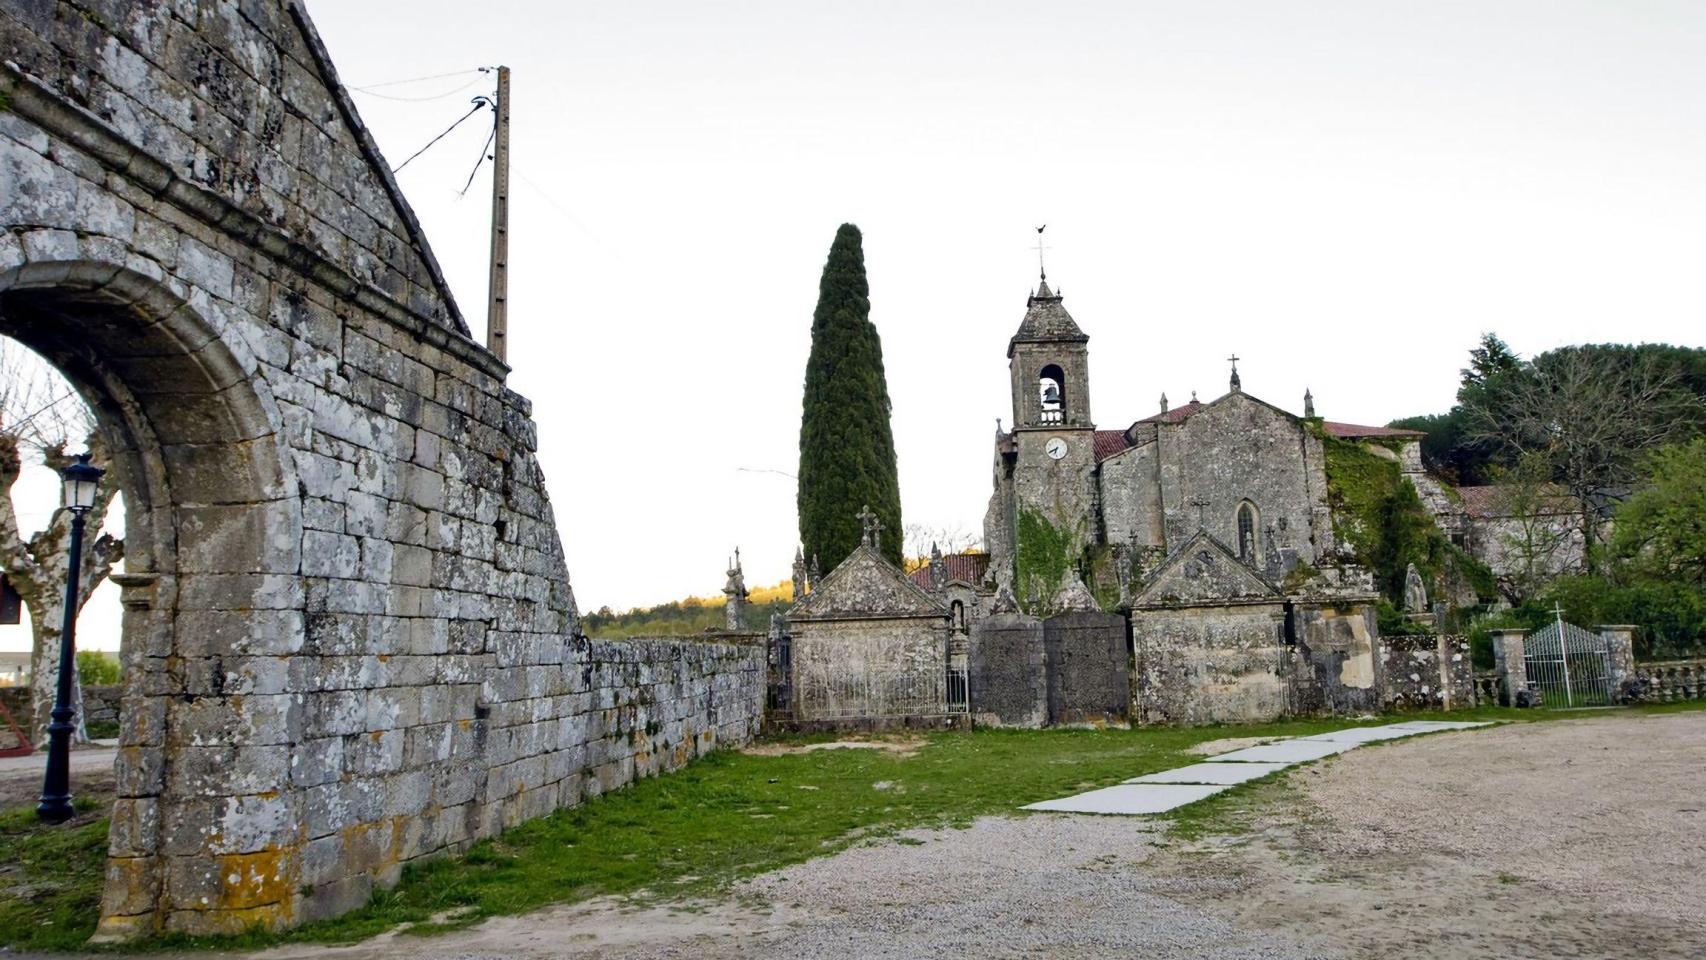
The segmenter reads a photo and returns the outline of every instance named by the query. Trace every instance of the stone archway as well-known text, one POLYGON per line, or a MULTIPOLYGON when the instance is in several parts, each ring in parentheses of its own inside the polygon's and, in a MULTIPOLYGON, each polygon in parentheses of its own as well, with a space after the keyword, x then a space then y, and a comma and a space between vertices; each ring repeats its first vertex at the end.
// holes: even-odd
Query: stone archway
POLYGON ((113 475, 126 497, 127 574, 121 579, 126 676, 101 934, 122 938, 163 928, 170 905, 205 889, 221 900, 215 907, 260 923, 282 919, 266 912, 292 900, 277 893, 295 874, 288 780, 289 733, 294 717, 286 659, 302 642, 300 502, 273 424, 279 422, 264 382, 244 371, 205 316, 162 284, 129 269, 88 261, 35 262, 0 274, 0 330, 53 362, 87 399, 114 454, 113 475), (246 882, 220 883, 234 873, 246 882))

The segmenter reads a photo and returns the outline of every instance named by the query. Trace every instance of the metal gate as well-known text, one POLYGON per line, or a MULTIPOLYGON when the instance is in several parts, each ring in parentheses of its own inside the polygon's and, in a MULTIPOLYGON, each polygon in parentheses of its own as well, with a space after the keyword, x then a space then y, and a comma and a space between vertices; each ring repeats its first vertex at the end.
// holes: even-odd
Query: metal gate
POLYGON ((1560 616, 1556 621, 1525 639, 1524 658, 1528 687, 1539 694, 1541 705, 1550 707, 1611 705, 1612 701, 1608 642, 1599 634, 1563 621, 1560 616))

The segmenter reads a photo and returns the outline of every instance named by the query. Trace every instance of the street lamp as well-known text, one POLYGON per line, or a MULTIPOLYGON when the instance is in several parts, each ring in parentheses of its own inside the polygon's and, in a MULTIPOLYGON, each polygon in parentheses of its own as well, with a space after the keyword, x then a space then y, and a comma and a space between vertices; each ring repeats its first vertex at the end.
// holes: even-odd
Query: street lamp
POLYGON ((90 454, 84 453, 62 471, 63 507, 72 513, 65 601, 61 631, 56 698, 48 728, 50 742, 43 789, 37 809, 38 818, 53 823, 62 823, 74 814, 69 784, 69 749, 76 714, 71 704, 75 659, 75 635, 85 515, 95 504, 99 480, 105 471, 88 463, 90 454))

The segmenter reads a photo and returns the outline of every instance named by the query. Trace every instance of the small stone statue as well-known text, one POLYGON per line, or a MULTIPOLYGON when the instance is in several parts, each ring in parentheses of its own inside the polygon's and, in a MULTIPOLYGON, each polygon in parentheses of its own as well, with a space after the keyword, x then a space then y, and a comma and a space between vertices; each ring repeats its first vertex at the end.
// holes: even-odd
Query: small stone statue
POLYGON ((1404 611, 1411 613, 1429 613, 1428 599, 1425 586, 1418 570, 1412 562, 1408 567, 1406 573, 1403 603, 1404 611))

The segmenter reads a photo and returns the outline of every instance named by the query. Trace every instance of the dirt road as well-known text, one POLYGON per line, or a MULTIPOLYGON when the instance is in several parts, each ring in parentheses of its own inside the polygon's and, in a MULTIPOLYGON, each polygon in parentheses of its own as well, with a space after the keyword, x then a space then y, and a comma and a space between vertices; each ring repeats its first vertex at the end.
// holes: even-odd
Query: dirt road
POLYGON ((1240 831, 1189 844, 1169 839, 1160 822, 1134 818, 1055 815, 981 819, 968 829, 930 832, 852 850, 757 878, 724 900, 639 909, 607 899, 491 921, 467 932, 425 939, 394 935, 350 948, 291 947, 264 952, 265 958, 592 957, 605 958, 1034 957, 1379 958, 1533 957, 1682 958, 1706 954, 1706 711, 1670 714, 1602 713, 1569 720, 1445 734, 1369 747, 1307 767, 1250 794, 1240 831))

